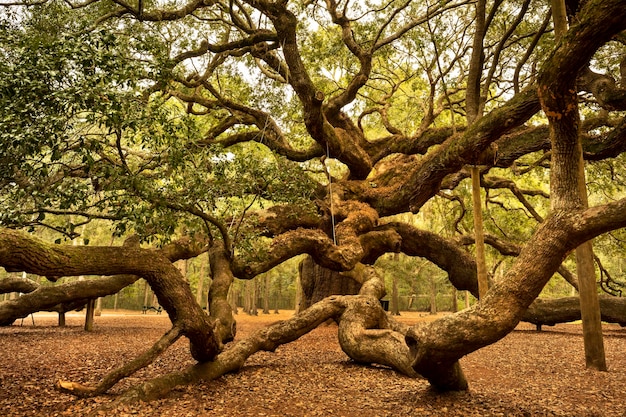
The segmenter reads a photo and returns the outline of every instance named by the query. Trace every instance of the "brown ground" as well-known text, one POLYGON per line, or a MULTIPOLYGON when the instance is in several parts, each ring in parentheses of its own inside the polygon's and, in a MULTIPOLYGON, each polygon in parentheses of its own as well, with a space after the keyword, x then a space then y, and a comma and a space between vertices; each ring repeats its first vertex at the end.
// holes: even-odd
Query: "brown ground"
MULTIPOLYGON (((570 324, 535 332, 531 326, 523 325, 500 342, 470 355, 461 361, 470 383, 469 392, 439 395, 430 391, 426 382, 403 377, 384 367, 364 367, 352 363, 336 343, 336 325, 324 325, 292 344, 280 347, 275 353, 260 353, 253 356, 239 373, 199 385, 178 388, 163 400, 118 409, 100 415, 185 417, 190 416, 351 416, 626 416, 626 329, 611 325, 605 326, 605 347, 610 371, 605 373, 584 370, 583 347, 580 325, 570 324)), ((78 400, 54 390, 54 382, 61 379, 92 383, 112 368, 131 358, 158 338, 168 327, 169 321, 165 315, 146 314, 116 315, 106 313, 96 318, 96 330, 88 334, 82 330, 82 316, 77 313, 68 316, 68 327, 62 329, 54 326, 57 317, 46 313, 36 314, 34 327, 30 317, 10 327, 0 328, 0 416, 84 416, 112 397, 78 400)), ((181 368, 190 362, 186 341, 181 340, 153 365, 114 389, 114 393, 146 377, 181 368)), ((239 316, 239 337, 262 325, 291 316, 291 311, 279 315, 239 316)), ((401 319, 410 322, 427 319, 414 313, 404 313, 401 319)))

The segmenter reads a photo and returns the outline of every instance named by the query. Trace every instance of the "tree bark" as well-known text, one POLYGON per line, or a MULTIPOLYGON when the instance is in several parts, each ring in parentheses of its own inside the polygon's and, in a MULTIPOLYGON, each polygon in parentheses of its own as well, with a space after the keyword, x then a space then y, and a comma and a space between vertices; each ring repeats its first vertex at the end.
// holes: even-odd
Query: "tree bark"
POLYGON ((230 261, 227 253, 221 243, 217 243, 209 250, 209 262, 211 269, 212 282, 208 294, 208 307, 210 316, 215 320, 218 325, 218 333, 223 343, 233 340, 236 334, 236 323, 231 305, 228 300, 228 294, 234 279, 230 266, 230 261))
POLYGON ((120 275, 105 278, 83 281, 75 281, 70 283, 52 286, 42 286, 16 299, 0 303, 0 325, 9 325, 16 320, 38 311, 57 311, 61 313, 75 309, 85 304, 87 298, 100 297, 115 293, 138 280, 138 275, 120 275))
POLYGON ((22 271, 47 276, 109 275, 126 274, 142 276, 148 281, 155 292, 160 304, 167 311, 172 322, 180 326, 184 334, 190 341, 192 356, 199 361, 212 360, 222 348, 221 342, 213 330, 213 323, 196 302, 189 286, 170 259, 189 253, 191 249, 175 245, 159 250, 143 249, 136 246, 107 247, 87 246, 51 245, 20 232, 7 229, 0 229, 0 263, 9 271, 22 271))
POLYGON ((323 267, 319 265, 310 257, 305 257, 301 262, 299 266, 299 274, 302 291, 302 298, 300 304, 300 309, 305 309, 327 297, 333 295, 353 295, 358 293, 361 286, 362 285, 352 279, 335 271, 323 267))
POLYGON ((395 316, 399 316, 400 315, 399 304, 399 298, 398 285, 397 281, 398 279, 396 275, 394 274, 392 278, 392 287, 390 307, 390 313, 395 316))
MULTIPOLYGON (((580 71, 587 65, 593 53, 613 35, 626 27, 621 16, 617 21, 614 15, 604 17, 604 21, 599 21, 599 17, 606 13, 605 6, 611 5, 612 1, 599 2, 592 11, 588 4, 584 9, 587 13, 580 16, 581 21, 585 18, 589 19, 588 26, 576 25, 567 34, 557 33, 557 37, 562 36, 561 42, 547 61, 539 79, 539 94, 543 110, 549 121, 552 146, 551 193, 551 208, 556 211, 577 209, 587 205, 582 148, 579 132, 580 119, 576 83, 580 71)), ((580 296, 587 367, 606 370, 600 318, 600 308, 598 302, 592 251, 590 242, 585 242, 576 252, 579 275, 580 296)), ((553 4, 557 11, 563 9, 563 3, 555 0, 553 4)), ((561 23, 557 27, 563 27, 566 23, 561 23)))
POLYGON ((84 330, 87 331, 93 331, 94 322, 95 308, 95 300, 90 298, 87 302, 86 308, 85 319, 84 330))
POLYGON ((482 213, 482 205, 480 181, 480 170, 478 166, 471 166, 472 192, 475 245, 475 254, 477 269, 478 291, 479 298, 483 298, 488 289, 488 279, 485 254, 484 231, 482 213))
MULTIPOLYGON (((556 299, 536 299, 530 306, 522 318, 523 321, 535 324, 539 328, 544 325, 551 326, 560 323, 565 323, 580 320, 582 319, 579 298, 580 297, 567 297, 556 299)), ((609 296, 600 296, 599 300, 602 320, 606 322, 616 323, 626 327, 626 298, 621 298, 609 296)))
POLYGON ((468 309, 444 317, 434 322, 414 326, 407 332, 407 341, 414 359, 412 366, 420 374, 427 378, 435 388, 442 390, 462 390, 467 388, 467 383, 458 364, 458 359, 465 355, 500 339, 510 332, 522 318, 528 307, 534 300, 570 251, 608 228, 612 228, 626 220, 626 213, 619 212, 626 202, 622 201, 571 213, 560 212, 551 214, 533 235, 503 279, 495 284, 483 299, 468 309))

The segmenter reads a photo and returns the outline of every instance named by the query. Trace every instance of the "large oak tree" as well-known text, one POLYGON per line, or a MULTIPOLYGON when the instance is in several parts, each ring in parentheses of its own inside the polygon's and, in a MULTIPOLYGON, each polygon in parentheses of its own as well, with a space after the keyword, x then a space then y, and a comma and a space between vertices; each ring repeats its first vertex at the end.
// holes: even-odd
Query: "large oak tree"
POLYGON ((476 13, 476 2, 460 1, 366 3, 351 1, 194 0, 169 4, 99 0, 80 3, 49 1, 5 7, 11 12, 2 21, 0 167, 3 210, 0 233, 0 264, 8 271, 24 271, 48 277, 104 275, 98 285, 72 284, 37 288, 15 278, 4 287, 29 293, 16 300, 0 304, 0 321, 6 324, 35 310, 115 292, 141 277, 147 280, 172 321, 172 329, 138 358, 107 375, 97 387, 64 381, 59 386, 80 395, 98 395, 151 361, 181 335, 189 338, 196 365, 142 384, 123 394, 120 400, 158 398, 179 384, 215 378, 240 368, 250 355, 292 341, 331 318, 338 322, 340 347, 356 362, 384 364, 408 376, 422 375, 441 391, 468 388, 458 359, 503 337, 524 318, 539 323, 554 323, 554 316, 530 306, 556 271, 577 284, 561 263, 581 243, 626 226, 626 200, 620 199, 586 208, 575 204, 581 156, 618 166, 624 146, 626 0, 568 1, 570 28, 559 42, 554 41, 547 1, 477 2, 486 9, 476 13), (445 271, 455 288, 478 294, 475 259, 464 248, 474 237, 461 233, 462 218, 450 221, 451 235, 405 223, 395 215, 418 212, 437 200, 464 210, 463 194, 471 166, 480 166, 481 185, 493 193, 508 189, 518 204, 507 224, 495 222, 499 235, 485 235, 485 242, 500 253, 517 257, 476 305, 431 323, 409 327, 396 322, 382 310, 378 300, 385 295, 384 283, 372 265, 381 255, 394 251, 425 258, 445 271), (360 284, 360 293, 323 299, 292 318, 232 343, 237 328, 226 296, 234 279, 250 279, 300 254, 308 254, 317 265, 336 271, 360 284), (47 229, 73 240, 82 225, 94 220, 109 222, 117 235, 133 234, 124 246, 76 246, 29 235, 47 229), (204 313, 173 262, 209 251, 211 267, 210 314, 204 313), (536 224, 516 241, 516 214, 523 210, 536 224), (534 196, 551 197, 551 209, 541 213, 534 196), (536 190, 517 185, 523 177, 536 182, 536 190), (550 195, 540 185, 549 169, 550 195))

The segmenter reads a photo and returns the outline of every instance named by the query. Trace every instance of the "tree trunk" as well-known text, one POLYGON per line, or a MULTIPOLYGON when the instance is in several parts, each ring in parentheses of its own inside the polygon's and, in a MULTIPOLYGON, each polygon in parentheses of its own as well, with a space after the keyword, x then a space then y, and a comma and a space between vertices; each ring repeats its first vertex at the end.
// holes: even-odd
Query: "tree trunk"
POLYGON ((277 314, 279 314, 279 303, 282 298, 282 286, 281 281, 279 278, 277 281, 277 298, 275 304, 275 309, 274 313, 277 314))
MULTIPOLYGON (((197 287, 196 294, 196 300, 201 307, 204 305, 203 294, 204 290, 204 286, 205 276, 207 269, 208 256, 201 256, 201 262, 199 274, 197 287)), ((207 308, 208 310, 208 305, 207 308)))
POLYGON ((87 298, 101 297, 115 293, 137 281, 138 277, 134 275, 121 275, 85 281, 76 281, 64 284, 52 286, 40 286, 12 301, 0 303, 0 325, 8 325, 17 319, 25 317, 37 311, 58 311, 61 317, 67 311, 81 307, 87 298))
POLYGON ((457 289, 453 286, 452 285, 451 294, 451 312, 455 313, 458 311, 457 294, 457 289))
POLYGON ((102 312, 102 298, 100 297, 98 297, 96 301, 95 309, 94 314, 96 316, 101 316, 102 312))
POLYGON ((120 274, 140 275, 147 280, 157 296, 160 305, 166 310, 171 321, 180 327, 182 332, 190 341, 192 356, 199 361, 212 360, 222 347, 214 331, 213 323, 197 304, 189 287, 178 270, 172 265, 172 258, 180 259, 190 253, 197 257, 198 248, 176 244, 169 245, 159 250, 140 248, 138 242, 127 241, 124 246, 87 246, 51 245, 22 233, 4 228, 0 233, 0 265, 11 271, 22 271, 47 276, 111 275, 120 274))
POLYGON ((473 210, 473 214, 475 241, 475 251, 477 270, 478 290, 479 298, 482 298, 486 293, 488 289, 488 279, 485 254, 484 231, 482 213, 482 202, 480 188, 480 169, 476 166, 471 167, 472 190, 473 210))
POLYGON ((144 287, 144 294, 143 305, 144 309, 150 307, 151 305, 151 300, 152 300, 150 287, 148 282, 146 280, 144 287))
POLYGON ((606 371, 607 367, 603 339, 601 316, 601 308, 598 298, 592 246, 591 240, 583 244, 576 249, 577 269, 577 273, 579 281, 579 295, 581 316, 583 327, 583 335, 585 351, 585 359, 587 368, 591 368, 601 371, 606 371))
POLYGON ((305 309, 328 296, 333 295, 348 295, 357 294, 361 285, 349 277, 316 264, 310 256, 306 256, 299 265, 299 274, 302 291, 302 299, 300 303, 300 308, 305 309))
MULTIPOLYGON (((588 207, 581 139, 579 132, 580 119, 576 83, 579 72, 589 61, 568 62, 557 61, 553 67, 548 66, 541 79, 539 89, 543 109, 548 118, 552 145, 551 202, 553 210, 572 210, 588 207)), ((576 255, 586 361, 587 367, 606 371, 606 365, 600 317, 600 307, 598 301, 592 247, 591 242, 584 242, 576 251, 576 255)), ((552 0, 553 16, 556 38, 559 42, 566 36, 567 22, 564 0, 552 0)))
POLYGON ((264 275, 263 290, 263 314, 269 314, 270 312, 269 306, 270 290, 270 274, 269 272, 264 275))
POLYGON ((391 301, 390 306, 391 314, 395 316, 399 316, 400 315, 399 304, 399 297, 397 279, 397 277, 394 273, 392 280, 392 286, 391 301))
POLYGON ((257 278, 255 278, 251 280, 251 290, 250 295, 251 309, 250 314, 256 316, 258 315, 258 307, 257 303, 258 299, 258 294, 259 282, 257 278))
POLYGON ((212 279, 208 294, 208 310, 210 315, 218 324, 218 333, 223 343, 233 340, 236 334, 236 322, 233 315, 233 311, 228 300, 228 295, 234 280, 228 256, 221 243, 217 243, 209 250, 209 261, 212 279))
POLYGON ((432 275, 430 275, 429 278, 429 294, 430 314, 433 315, 437 314, 437 302, 436 304, 437 288, 436 283, 432 275))
POLYGON ((95 300, 93 299, 89 299, 86 306, 86 314, 84 328, 85 331, 91 331, 93 330, 94 322, 95 304, 95 300))

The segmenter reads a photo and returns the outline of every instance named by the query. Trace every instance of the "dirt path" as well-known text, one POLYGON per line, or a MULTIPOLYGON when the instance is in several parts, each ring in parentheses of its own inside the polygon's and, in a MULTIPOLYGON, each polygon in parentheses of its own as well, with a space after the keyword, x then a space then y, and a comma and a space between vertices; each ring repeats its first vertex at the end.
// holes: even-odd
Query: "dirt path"
MULTIPOLYGON (((121 416, 345 416, 349 417, 396 416, 626 416, 626 328, 605 325, 605 345, 610 372, 602 373, 584 370, 581 325, 560 325, 539 333, 524 324, 500 342, 463 358, 462 363, 470 384, 469 392, 441 395, 431 392, 426 382, 403 377, 384 367, 365 367, 353 364, 336 343, 336 325, 324 325, 292 344, 280 347, 275 353, 260 353, 253 356, 239 373, 196 386, 178 388, 163 400, 116 410, 115 414, 121 416)), ((57 317, 42 313, 35 315, 35 327, 29 318, 10 327, 0 328, 0 414, 4 416, 83 416, 111 397, 79 400, 54 390, 54 384, 59 378, 91 384, 111 369, 132 358, 160 336, 170 326, 167 316, 153 314, 112 315, 106 312, 96 319, 95 332, 87 333, 82 330, 82 314, 68 314, 66 329, 55 327, 57 317)), ((184 367, 191 362, 186 341, 182 339, 154 364, 115 388, 113 394, 144 378, 184 367)), ((240 314, 238 320, 239 338, 260 326, 291 316, 291 312, 253 317, 240 314)), ((409 323, 429 318, 406 313, 400 318, 409 323)))

